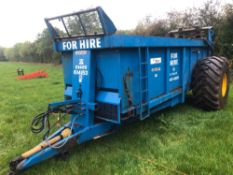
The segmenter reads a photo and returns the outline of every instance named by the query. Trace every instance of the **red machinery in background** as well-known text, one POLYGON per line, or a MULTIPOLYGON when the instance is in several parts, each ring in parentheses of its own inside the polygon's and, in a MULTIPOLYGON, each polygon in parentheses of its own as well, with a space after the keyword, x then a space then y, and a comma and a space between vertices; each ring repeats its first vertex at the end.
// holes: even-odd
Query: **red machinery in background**
POLYGON ((39 70, 31 73, 19 75, 17 78, 19 80, 23 80, 37 78, 47 78, 48 77, 48 73, 44 70, 39 70))

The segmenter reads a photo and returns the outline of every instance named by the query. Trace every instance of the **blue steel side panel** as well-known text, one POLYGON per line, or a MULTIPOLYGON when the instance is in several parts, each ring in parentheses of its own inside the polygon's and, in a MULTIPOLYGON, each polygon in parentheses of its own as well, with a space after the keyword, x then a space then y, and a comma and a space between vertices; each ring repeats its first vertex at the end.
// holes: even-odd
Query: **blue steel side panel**
POLYGON ((181 77, 182 75, 180 74, 181 70, 180 71, 181 67, 180 65, 181 61, 181 48, 171 48, 170 53, 170 55, 168 55, 169 69, 169 74, 167 78, 168 78, 169 84, 169 91, 170 91, 179 87, 181 87, 181 77))
POLYGON ((168 53, 165 48, 158 48, 156 49, 150 49, 150 53, 149 74, 149 95, 150 99, 152 99, 170 92, 171 91, 178 88, 181 88, 181 59, 181 48, 170 48, 168 53))
POLYGON ((126 48, 124 49, 120 49, 120 68, 119 72, 120 76, 120 91, 122 99, 122 105, 121 103, 122 111, 123 113, 127 111, 131 107, 129 103, 128 95, 126 91, 126 87, 128 90, 128 92, 132 101, 133 104, 131 105, 137 105, 139 102, 139 60, 138 49, 136 48, 126 48))
POLYGON ((56 48, 58 52, 64 51, 79 50, 86 49, 84 50, 91 49, 116 48, 137 47, 207 47, 203 40, 185 39, 174 38, 158 37, 133 36, 123 35, 114 35, 110 36, 98 37, 79 39, 73 39, 61 41, 56 41, 56 48))
POLYGON ((98 89, 109 89, 116 90, 120 89, 118 88, 120 84, 119 78, 120 58, 120 54, 118 50, 111 49, 107 50, 96 51, 94 54, 97 66, 96 64, 97 71, 96 69, 96 77, 97 81, 98 89))
POLYGON ((187 91, 187 85, 186 83, 188 79, 187 73, 186 73, 188 69, 186 68, 188 68, 187 64, 188 66, 187 61, 188 59, 186 58, 187 52, 187 47, 186 49, 185 47, 181 49, 181 59, 180 63, 181 71, 180 69, 181 73, 180 71, 181 77, 181 84, 182 92, 181 99, 181 103, 184 103, 185 101, 185 99, 187 91))
POLYGON ((73 71, 71 68, 73 67, 72 64, 73 66, 72 52, 68 52, 70 53, 63 54, 62 57, 63 72, 64 74, 64 81, 65 85, 70 84, 68 85, 72 85, 72 81, 73 71))
MULTIPOLYGON (((138 48, 142 48, 149 52, 148 65, 148 84, 149 100, 151 100, 152 108, 156 104, 158 105, 173 98, 176 93, 175 90, 179 90, 180 94, 177 101, 171 102, 170 104, 180 103, 184 101, 186 91, 190 86, 192 70, 198 59, 205 57, 207 53, 207 48, 202 41, 194 40, 178 39, 178 41, 188 47, 160 47, 164 41, 170 41, 172 43, 177 40, 173 38, 145 37, 122 37, 127 40, 122 43, 121 47, 125 44, 130 47, 118 48, 98 49, 90 51, 91 50, 86 50, 83 52, 89 54, 79 55, 84 51, 64 52, 66 56, 63 58, 65 81, 66 84, 71 84, 72 87, 68 87, 65 92, 68 96, 72 90, 72 99, 77 99, 77 91, 79 87, 79 76, 72 74, 82 58, 88 67, 87 69, 92 71, 92 79, 89 74, 85 76, 81 84, 85 97, 88 93, 92 93, 92 101, 86 99, 85 102, 94 104, 97 97, 96 96, 100 90, 111 92, 118 93, 121 100, 121 113, 126 113, 132 107, 137 107, 140 103, 140 79, 139 77, 140 73, 139 69, 140 65, 138 48), (131 46, 139 44, 140 39, 145 39, 145 41, 140 44, 147 44, 152 41, 161 41, 163 42, 151 43, 152 47, 131 47, 131 46), (96 82, 96 86, 90 86, 90 82, 96 82), (92 70, 91 62, 96 66, 92 70), (93 95, 95 88, 96 87, 97 92, 93 95), (129 41, 130 38, 136 42, 129 41), (129 103, 131 98, 132 104, 129 103)), ((120 43, 120 41, 111 42, 112 46, 120 43)), ((110 101, 111 97, 106 101, 110 101)), ((116 35, 115 37, 119 39, 116 35)))
POLYGON ((126 95, 124 80, 126 81, 126 85, 132 99, 133 104, 135 105, 139 103, 139 68, 138 55, 137 48, 133 48, 129 49, 114 49, 95 51, 94 56, 95 54, 97 65, 97 71, 96 76, 98 88, 97 89, 101 90, 101 89, 110 91, 114 91, 118 92, 121 99, 121 106, 122 111, 127 111, 130 106, 129 106, 127 94, 126 95))
POLYGON ((193 69, 195 65, 198 60, 200 54, 200 50, 197 48, 192 48, 191 51, 191 59, 190 57, 191 65, 190 69, 191 67, 191 71, 193 69))
POLYGON ((149 80, 148 84, 149 90, 149 99, 151 99, 161 95, 165 93, 165 84, 164 82, 166 74, 165 63, 166 61, 165 48, 151 48, 149 49, 150 55, 150 59, 148 71, 149 80))

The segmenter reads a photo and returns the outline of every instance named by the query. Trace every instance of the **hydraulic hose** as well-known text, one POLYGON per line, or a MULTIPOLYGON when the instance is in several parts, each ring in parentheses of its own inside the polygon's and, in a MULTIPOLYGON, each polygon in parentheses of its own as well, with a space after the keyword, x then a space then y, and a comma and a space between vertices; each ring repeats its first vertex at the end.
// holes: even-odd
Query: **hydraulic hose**
POLYGON ((45 112, 41 113, 35 116, 32 121, 31 126, 31 131, 36 134, 40 133, 41 132, 46 128, 46 124, 48 125, 48 129, 50 129, 49 114, 48 112, 45 112))

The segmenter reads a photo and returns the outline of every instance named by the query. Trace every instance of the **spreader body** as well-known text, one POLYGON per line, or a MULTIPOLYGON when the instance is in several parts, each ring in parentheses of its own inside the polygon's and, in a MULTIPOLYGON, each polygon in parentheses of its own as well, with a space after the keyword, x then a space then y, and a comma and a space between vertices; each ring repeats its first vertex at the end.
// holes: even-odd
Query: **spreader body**
POLYGON ((151 116, 156 117, 155 112, 185 102, 185 98, 187 93, 191 87, 193 69, 198 60, 211 55, 212 34, 213 33, 211 28, 200 29, 205 33, 206 39, 190 39, 166 37, 139 36, 127 35, 119 35, 115 34, 116 28, 110 19, 100 7, 93 9, 45 19, 49 31, 54 42, 54 49, 61 54, 64 76, 64 101, 61 102, 49 103, 47 112, 40 114, 44 117, 51 113, 62 112, 70 115, 70 122, 58 130, 53 134, 47 138, 46 142, 23 154, 11 163, 11 170, 15 172, 19 172, 31 166, 56 155, 66 152, 73 145, 96 139, 111 133, 124 124, 128 124, 132 121, 139 121, 151 116), (65 132, 71 134, 61 134, 65 132))

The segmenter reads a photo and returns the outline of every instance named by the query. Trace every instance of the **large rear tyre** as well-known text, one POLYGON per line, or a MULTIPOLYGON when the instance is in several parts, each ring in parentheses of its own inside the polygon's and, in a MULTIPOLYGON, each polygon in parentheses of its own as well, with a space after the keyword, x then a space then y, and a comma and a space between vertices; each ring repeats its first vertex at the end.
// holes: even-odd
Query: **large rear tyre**
POLYGON ((197 63, 194 68, 192 76, 192 81, 191 85, 192 89, 192 99, 194 104, 199 107, 206 110, 215 110, 222 109, 226 104, 229 90, 230 78, 229 63, 227 59, 223 57, 220 57, 212 56, 199 60, 197 63))

